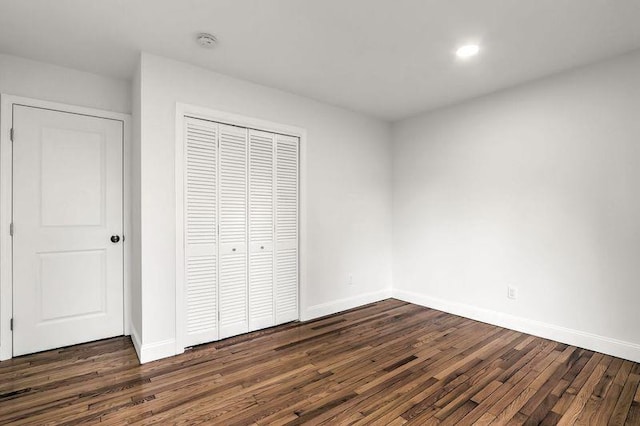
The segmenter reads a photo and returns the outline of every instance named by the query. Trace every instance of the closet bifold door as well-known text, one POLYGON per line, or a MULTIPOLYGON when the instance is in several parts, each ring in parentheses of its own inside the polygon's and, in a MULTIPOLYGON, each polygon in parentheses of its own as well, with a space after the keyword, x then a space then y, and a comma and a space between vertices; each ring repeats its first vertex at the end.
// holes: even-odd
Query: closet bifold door
POLYGON ((184 133, 184 181, 185 185, 184 198, 184 214, 185 274, 184 278, 185 286, 185 346, 190 346, 218 339, 217 317, 218 315, 217 296, 217 161, 218 127, 216 123, 185 117, 184 133))
POLYGON ((276 197, 275 260, 275 292, 276 324, 280 324, 298 319, 298 173, 299 141, 297 137, 281 135, 276 135, 276 146, 275 155, 276 159, 275 174, 276 197))
POLYGON ((249 278, 249 330, 253 331, 275 325, 274 286, 274 152, 274 134, 250 129, 249 134, 249 278))
POLYGON ((219 223, 220 227, 219 238, 219 319, 220 339, 248 332, 247 245, 247 129, 227 125, 219 124, 219 223))

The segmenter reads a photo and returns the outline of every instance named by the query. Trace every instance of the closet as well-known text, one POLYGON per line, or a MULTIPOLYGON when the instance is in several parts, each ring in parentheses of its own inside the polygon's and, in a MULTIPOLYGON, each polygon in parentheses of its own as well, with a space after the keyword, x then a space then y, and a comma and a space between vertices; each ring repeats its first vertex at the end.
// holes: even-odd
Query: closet
POLYGON ((298 241, 299 137, 291 136, 184 116, 183 154, 183 194, 184 290, 184 347, 191 346, 273 326, 298 319, 298 241))

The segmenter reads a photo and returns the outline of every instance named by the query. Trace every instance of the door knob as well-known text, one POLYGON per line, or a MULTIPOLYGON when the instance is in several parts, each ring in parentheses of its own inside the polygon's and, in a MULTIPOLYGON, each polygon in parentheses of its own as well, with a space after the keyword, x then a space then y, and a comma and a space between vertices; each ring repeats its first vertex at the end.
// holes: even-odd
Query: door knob
POLYGON ((110 237, 110 241, 113 243, 118 243, 120 240, 120 236, 116 235, 114 235, 110 237))

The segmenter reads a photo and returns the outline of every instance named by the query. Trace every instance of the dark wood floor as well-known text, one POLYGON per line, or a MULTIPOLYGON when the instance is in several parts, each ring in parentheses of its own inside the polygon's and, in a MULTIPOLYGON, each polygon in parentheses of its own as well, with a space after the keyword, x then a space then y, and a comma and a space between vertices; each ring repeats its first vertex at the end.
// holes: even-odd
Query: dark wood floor
POLYGON ((640 364, 393 300, 388 300, 303 324, 293 324, 197 347, 183 355, 139 366, 129 338, 117 338, 21 357, 0 363, 0 424, 87 424, 94 423, 197 424, 369 424, 392 425, 408 423, 419 424, 640 424, 640 364))

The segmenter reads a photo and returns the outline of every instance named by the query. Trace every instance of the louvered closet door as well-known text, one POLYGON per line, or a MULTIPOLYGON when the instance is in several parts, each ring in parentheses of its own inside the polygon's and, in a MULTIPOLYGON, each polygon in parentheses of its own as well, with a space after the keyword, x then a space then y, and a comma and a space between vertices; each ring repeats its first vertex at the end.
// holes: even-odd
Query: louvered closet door
POLYGON ((298 319, 298 160, 299 138, 281 135, 276 135, 276 166, 275 170, 276 188, 276 248, 275 259, 276 281, 275 290, 276 323, 279 324, 298 319))
POLYGON ((220 257, 219 266, 219 304, 220 314, 219 323, 221 339, 243 333, 248 332, 247 250, 247 129, 219 124, 219 165, 220 169, 219 180, 219 208, 220 240, 219 253, 220 257))
POLYGON ((249 265, 249 329, 253 331, 275 325, 274 292, 274 252, 273 248, 274 230, 274 134, 249 129, 249 228, 250 242, 249 265))
POLYGON ((185 168, 184 232, 185 238, 185 300, 186 320, 185 347, 218 339, 217 309, 217 152, 218 124, 186 117, 185 122, 185 143, 184 147, 185 168))

